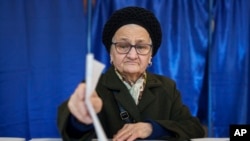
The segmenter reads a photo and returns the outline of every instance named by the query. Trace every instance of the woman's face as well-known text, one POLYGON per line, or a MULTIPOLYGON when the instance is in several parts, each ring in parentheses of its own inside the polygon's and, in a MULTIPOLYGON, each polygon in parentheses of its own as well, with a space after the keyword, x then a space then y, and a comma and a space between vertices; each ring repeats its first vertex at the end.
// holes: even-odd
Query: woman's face
MULTIPOLYGON (((150 47, 150 51, 147 54, 143 55, 137 53, 136 49, 133 46, 127 54, 122 53, 118 53, 116 49, 114 44, 112 44, 111 47, 110 56, 114 66, 118 69, 119 72, 125 75, 132 75, 130 76, 136 75, 140 76, 146 69, 148 65, 151 61, 152 51, 152 47, 150 47)), ((146 29, 138 25, 134 24, 129 24, 121 27, 117 30, 113 37, 112 42, 115 43, 119 42, 120 43, 127 43, 131 45, 147 44, 152 45, 150 36, 146 29)))

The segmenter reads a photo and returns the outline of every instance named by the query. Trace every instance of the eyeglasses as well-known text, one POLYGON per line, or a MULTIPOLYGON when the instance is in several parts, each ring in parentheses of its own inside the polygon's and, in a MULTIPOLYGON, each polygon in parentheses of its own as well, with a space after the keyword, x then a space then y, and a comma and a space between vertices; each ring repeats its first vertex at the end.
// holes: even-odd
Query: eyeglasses
POLYGON ((139 43, 141 44, 131 45, 130 43, 126 42, 116 42, 111 44, 114 44, 117 52, 121 54, 125 54, 129 53, 129 52, 132 48, 133 47, 134 47, 137 53, 138 54, 143 55, 147 55, 150 51, 152 47, 152 45, 150 44, 145 44, 139 43))

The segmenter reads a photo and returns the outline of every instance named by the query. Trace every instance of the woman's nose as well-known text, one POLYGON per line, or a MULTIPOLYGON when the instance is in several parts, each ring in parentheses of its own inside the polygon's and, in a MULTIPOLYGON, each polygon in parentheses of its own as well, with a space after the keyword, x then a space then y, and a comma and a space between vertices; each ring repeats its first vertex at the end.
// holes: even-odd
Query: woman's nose
POLYGON ((128 53, 128 56, 131 57, 137 57, 137 52, 135 48, 136 47, 132 47, 128 53))

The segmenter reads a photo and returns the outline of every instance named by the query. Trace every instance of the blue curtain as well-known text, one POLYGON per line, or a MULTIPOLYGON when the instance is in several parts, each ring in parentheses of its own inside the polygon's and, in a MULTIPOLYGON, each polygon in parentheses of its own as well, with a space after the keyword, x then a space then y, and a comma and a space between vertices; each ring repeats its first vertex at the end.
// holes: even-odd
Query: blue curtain
MULTIPOLYGON (((163 32, 163 41, 158 53, 153 59, 153 64, 148 70, 170 77, 175 80, 182 95, 183 102, 188 106, 194 116, 198 116, 204 125, 208 127, 209 136, 218 137, 228 136, 228 128, 230 124, 243 124, 250 123, 249 112, 249 83, 250 77, 249 73, 250 25, 250 9, 250 2, 241 0, 214 1, 211 7, 211 0, 194 0, 190 1, 180 0, 93 0, 92 6, 91 37, 91 50, 94 54, 96 59, 106 64, 106 70, 109 66, 109 56, 101 42, 102 28, 105 22, 113 11, 122 7, 135 5, 147 8, 155 13, 161 23, 163 32)), ((57 106, 69 97, 79 82, 84 79, 85 69, 85 56, 88 51, 87 47, 88 29, 88 18, 85 0, 0 0, 0 127, 0 137, 23 137, 27 139, 46 137, 60 137, 56 125, 57 106)))
POLYGON ((77 84, 83 79, 86 49, 86 19, 83 12, 83 5, 81 0, 64 0, 60 1, 50 0, 1 0, 0 3, 0 114, 0 136, 23 137, 27 138, 44 137, 58 137, 58 132, 56 126, 56 114, 58 105, 72 93, 77 84))
POLYGON ((229 128, 228 124, 250 124, 250 89, 249 91, 250 85, 250 29, 250 1, 238 0, 224 0, 222 1, 214 1, 213 11, 214 19, 214 27, 212 30, 212 41, 209 56, 209 68, 208 79, 209 83, 210 107, 209 115, 210 133, 213 136, 228 136, 229 128))

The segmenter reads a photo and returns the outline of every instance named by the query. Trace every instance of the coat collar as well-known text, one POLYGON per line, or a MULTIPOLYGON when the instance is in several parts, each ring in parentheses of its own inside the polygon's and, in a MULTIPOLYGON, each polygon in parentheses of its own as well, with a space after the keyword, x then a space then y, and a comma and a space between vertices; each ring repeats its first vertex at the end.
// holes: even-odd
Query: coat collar
POLYGON ((122 105, 124 109, 128 111, 131 116, 132 116, 134 120, 139 121, 141 120, 140 113, 148 106, 154 101, 155 97, 154 93, 152 93, 151 89, 161 86, 162 86, 162 84, 160 80, 154 75, 148 72, 147 71, 147 76, 146 85, 143 93, 142 98, 137 107, 133 99, 125 85, 121 81, 115 72, 114 68, 112 65, 102 77, 102 85, 103 85, 112 91, 116 92, 115 93, 114 95, 116 100, 122 105))

